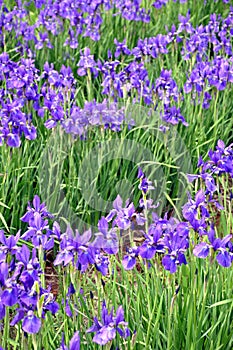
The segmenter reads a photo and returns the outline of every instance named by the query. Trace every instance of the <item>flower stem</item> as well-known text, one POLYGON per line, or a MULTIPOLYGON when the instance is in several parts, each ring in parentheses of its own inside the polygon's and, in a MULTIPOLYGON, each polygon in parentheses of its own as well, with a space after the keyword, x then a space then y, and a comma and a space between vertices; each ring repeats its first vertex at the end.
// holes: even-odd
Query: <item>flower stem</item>
POLYGON ((9 309, 10 308, 6 307, 6 311, 4 323, 4 327, 3 340, 3 347, 7 350, 9 349, 8 345, 9 333, 9 309))

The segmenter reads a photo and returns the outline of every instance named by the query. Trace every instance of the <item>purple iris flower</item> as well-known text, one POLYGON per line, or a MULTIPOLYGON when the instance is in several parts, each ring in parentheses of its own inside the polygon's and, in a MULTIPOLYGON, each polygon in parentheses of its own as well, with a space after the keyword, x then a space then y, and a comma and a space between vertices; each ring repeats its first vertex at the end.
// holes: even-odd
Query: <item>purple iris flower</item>
POLYGON ((16 286, 10 286, 3 291, 1 295, 1 301, 3 305, 7 306, 11 306, 15 305, 18 301, 18 290, 16 286))
POLYGON ((97 250, 95 257, 95 266, 97 270, 97 271, 101 272, 102 275, 105 276, 108 274, 109 259, 108 256, 104 255, 105 254, 97 250))
POLYGON ((42 245, 44 249, 50 250, 49 249, 53 248, 54 242, 53 238, 49 239, 50 232, 48 224, 48 220, 46 220, 42 217, 40 213, 36 212, 35 212, 33 216, 34 217, 30 219, 29 224, 28 230, 21 236, 21 238, 27 240, 31 240, 35 247, 42 245))
POLYGON ((27 210, 27 211, 25 215, 21 218, 21 221, 29 223, 30 219, 33 219, 36 212, 40 214, 42 218, 43 217, 51 218, 53 217, 51 213, 48 212, 46 207, 45 203, 41 203, 40 199, 38 195, 35 195, 32 203, 33 205, 32 207, 29 201, 28 203, 27 210))
POLYGON ((179 21, 179 25, 177 33, 186 32, 190 34, 192 34, 194 30, 194 29, 190 23, 189 21, 190 19, 190 10, 189 10, 186 15, 186 16, 179 15, 178 17, 179 21))
POLYGON ((18 261, 16 267, 17 265, 17 269, 15 271, 14 275, 19 278, 20 282, 22 282, 24 286, 25 290, 31 290, 32 286, 33 286, 35 281, 39 281, 40 267, 40 265, 36 256, 35 249, 32 252, 32 256, 30 259, 30 252, 29 248, 25 245, 21 246, 16 253, 16 257, 18 261))
POLYGON ((22 328, 26 333, 33 334, 38 333, 41 327, 41 320, 37 317, 34 315, 33 311, 29 311, 27 315, 24 319, 22 324, 22 328))
POLYGON ((164 5, 165 7, 168 2, 168 0, 158 0, 156 1, 151 5, 157 9, 159 9, 163 7, 164 5))
POLYGON ((195 201, 191 200, 190 194, 188 202, 183 206, 183 215, 191 224, 193 228, 201 234, 207 234, 206 229, 210 215, 209 211, 209 207, 214 205, 218 211, 224 209, 216 196, 219 191, 221 191, 221 187, 219 187, 219 177, 228 176, 233 177, 233 153, 232 144, 226 147, 222 140, 219 139, 215 150, 210 149, 208 153, 209 158, 205 163, 201 157, 199 158, 197 166, 200 168, 200 172, 196 175, 188 174, 188 178, 190 182, 194 181, 196 179, 201 179, 204 190, 198 191, 195 197, 195 201))
POLYGON ((145 221, 145 219, 139 214, 135 212, 135 209, 134 204, 129 202, 129 200, 126 201, 126 207, 124 208, 122 207, 123 203, 123 202, 120 196, 118 195, 114 201, 113 203, 113 207, 114 209, 110 211, 110 213, 106 216, 107 221, 110 221, 114 218, 112 226, 116 226, 124 231, 132 226, 132 217, 134 217, 138 225, 144 225, 145 221))
POLYGON ((202 172, 204 172, 204 176, 207 171, 211 174, 221 175, 225 173, 229 173, 232 178, 233 176, 233 147, 232 149, 233 144, 230 144, 227 148, 225 145, 223 141, 219 139, 215 151, 211 150, 210 149, 208 153, 209 159, 207 162, 203 162, 198 166, 202 166, 202 172))
POLYGON ((96 333, 93 338, 93 342, 94 342, 100 345, 104 345, 113 340, 116 336, 117 331, 121 337, 124 338, 129 337, 130 333, 129 329, 127 328, 127 324, 124 320, 124 311, 122 305, 117 309, 115 318, 113 315, 114 307, 109 314, 106 306, 105 300, 102 305, 101 322, 98 321, 97 317, 94 317, 94 323, 87 331, 87 333, 95 332, 96 333))
POLYGON ((187 203, 183 206, 182 212, 185 219, 189 221, 189 222, 197 232, 200 228, 205 229, 206 227, 206 218, 209 218, 210 215, 207 208, 206 198, 204 193, 201 189, 196 193, 195 197, 195 201, 194 199, 193 201, 189 193, 188 196, 189 198, 187 203), (201 213, 201 217, 199 219, 198 213, 199 209, 201 213))
POLYGON ((71 340, 70 339, 69 350, 79 350, 80 348, 80 338, 79 333, 80 332, 76 331, 73 336, 71 340))
POLYGON ((67 249, 67 241, 64 237, 60 244, 60 250, 56 257, 55 261, 54 262, 54 266, 55 266, 59 265, 63 263, 64 265, 65 266, 69 264, 69 263, 74 261, 74 252, 72 251, 72 247, 71 249, 67 249))
POLYGON ((160 77, 156 79, 155 86, 155 92, 158 96, 160 100, 162 100, 164 104, 169 106, 173 99, 176 103, 177 102, 179 98, 179 92, 178 87, 175 81, 172 77, 172 71, 170 70, 164 70, 164 68, 161 72, 160 77))
POLYGON ((210 251, 211 248, 218 253, 216 257, 218 264, 224 267, 230 267, 232 262, 232 256, 231 252, 227 249, 227 246, 230 241, 232 237, 232 235, 231 234, 227 235, 222 239, 218 238, 215 238, 215 231, 213 225, 211 225, 211 227, 208 233, 208 235, 209 243, 205 242, 202 242, 195 246, 193 252, 194 255, 200 258, 205 258, 209 255, 210 251))
POLYGON ((68 317, 72 317, 73 315, 70 305, 68 299, 66 299, 65 302, 65 312, 68 317))
POLYGON ((80 53, 80 59, 78 63, 78 75, 82 76, 87 75, 87 70, 90 69, 90 70, 94 75, 96 77, 98 75, 97 64, 94 59, 94 56, 90 54, 90 49, 86 47, 83 52, 81 50, 80 53))
MULTIPOLYGON (((78 236, 80 240, 79 242, 78 253, 78 259, 77 264, 81 265, 82 267, 82 271, 84 272, 90 263, 90 265, 91 265, 95 263, 95 256, 96 250, 93 243, 91 241, 92 234, 91 230, 87 230, 89 231, 86 231, 81 235, 78 236)), ((78 234, 78 233, 76 230, 76 238, 78 234)))
POLYGON ((39 37, 40 37, 35 46, 35 47, 37 50, 41 50, 45 45, 45 43, 47 47, 51 49, 53 48, 52 43, 51 45, 49 38, 48 39, 48 34, 47 32, 41 33, 43 32, 39 32, 39 37))
POLYGON ((152 185, 151 186, 152 182, 148 180, 140 167, 139 166, 138 175, 139 180, 140 178, 140 183, 138 187, 145 195, 149 190, 155 189, 154 188, 152 185))
POLYGON ((119 247, 118 237, 117 234, 116 229, 112 228, 113 229, 109 229, 108 220, 104 217, 103 217, 98 221, 98 226, 99 232, 95 234, 96 238, 93 243, 93 246, 99 249, 101 249, 108 254, 117 254, 119 247))
POLYGON ((173 273, 177 271, 177 265, 186 264, 186 259, 184 254, 189 246, 189 229, 188 224, 184 222, 180 222, 174 219, 167 220, 167 218, 162 219, 157 217, 157 215, 153 215, 154 223, 149 226, 148 234, 145 234, 145 240, 142 245, 137 248, 141 257, 148 260, 152 259, 156 255, 154 253, 165 254, 162 259, 162 263, 165 269, 173 273))
POLYGON ((131 52, 126 45, 126 39, 124 39, 122 43, 117 41, 117 39, 114 39, 114 43, 116 46, 115 57, 118 58, 122 52, 125 55, 130 55, 131 53, 131 52))
POLYGON ((184 126, 188 126, 189 125, 185 120, 184 116, 181 114, 180 109, 175 106, 170 106, 172 107, 165 107, 163 113, 161 113, 162 117, 162 120, 173 125, 175 125, 179 123, 180 121, 184 126))
POLYGON ((212 194, 217 190, 217 186, 216 186, 214 178, 209 174, 204 174, 200 176, 205 180, 206 189, 206 191, 207 189, 206 194, 212 194))
POLYGON ((7 139, 7 145, 11 147, 17 148, 20 147, 21 143, 21 141, 19 137, 19 135, 11 133, 9 133, 7 139))
POLYGON ((132 270, 136 264, 136 259, 138 255, 139 249, 138 251, 138 247, 129 247, 131 248, 127 248, 127 255, 125 255, 122 261, 122 264, 125 270, 132 270))
MULTIPOLYGON (((76 268, 84 272, 87 268, 89 264, 95 264, 95 248, 91 242, 92 235, 91 230, 85 231, 81 236, 77 230, 75 231, 75 235, 70 227, 67 227, 66 233, 61 235, 59 231, 58 234, 61 240, 60 245, 60 249, 58 253, 54 262, 54 265, 59 265, 64 262, 64 266, 68 265, 71 262, 77 260, 76 264, 76 268), (77 259, 74 258, 77 256, 77 259)), ((59 226, 56 225, 55 229, 60 231, 59 226)))
POLYGON ((187 263, 184 252, 188 249, 189 245, 189 241, 188 234, 189 233, 188 226, 187 224, 183 223, 183 225, 186 225, 186 229, 182 229, 181 233, 178 226, 177 227, 175 232, 171 232, 169 235, 165 235, 164 240, 163 240, 168 252, 162 259, 162 263, 165 269, 169 271, 174 274, 177 270, 177 265, 187 264, 187 263))
POLYGON ((26 138, 31 140, 36 138, 36 129, 32 121, 32 115, 27 114, 24 110, 28 106, 28 102, 31 101, 38 102, 39 97, 38 92, 37 83, 39 78, 38 75, 38 71, 35 67, 33 60, 21 58, 19 62, 15 63, 9 60, 8 56, 4 56, 0 58, 1 71, 0 80, 4 79, 8 80, 6 85, 7 89, 3 95, 1 92, 1 105, 2 105, 0 118, 1 142, 4 140, 9 147, 20 147, 21 143, 21 138, 23 134, 26 138), (1 76, 3 72, 5 76, 1 76))
POLYGON ((24 286, 25 290, 30 290, 33 286, 35 282, 40 280, 39 277, 39 272, 34 268, 33 264, 29 263, 28 263, 26 268, 25 269, 21 274, 19 278, 20 282, 22 282, 24 286))
POLYGON ((155 209, 159 207, 160 203, 158 202, 155 204, 153 204, 153 199, 149 198, 145 200, 142 198, 140 198, 139 201, 139 207, 145 209, 145 208, 150 209, 155 209))
POLYGON ((19 230, 15 236, 12 235, 8 237, 5 235, 3 230, 0 230, 0 241, 1 245, 0 248, 0 252, 4 252, 4 254, 10 253, 8 254, 13 255, 17 252, 18 246, 17 248, 17 243, 20 237, 20 232, 19 230))
POLYGON ((160 253, 164 253, 165 252, 165 248, 162 239, 162 231, 159 225, 157 226, 156 224, 156 226, 152 224, 149 228, 148 233, 149 234, 145 234, 146 239, 145 240, 142 245, 137 249, 139 249, 139 253, 141 257, 148 260, 153 258, 156 252, 160 253))
POLYGON ((14 326, 23 319, 25 315, 25 311, 23 307, 19 307, 21 308, 17 308, 16 311, 17 311, 16 314, 12 320, 10 324, 12 326, 14 326))
POLYGON ((202 79, 201 74, 197 68, 191 72, 190 77, 189 77, 184 85, 184 91, 187 95, 188 94, 193 90, 199 92, 197 93, 201 93, 203 91, 203 87, 205 82, 203 78, 202 79))

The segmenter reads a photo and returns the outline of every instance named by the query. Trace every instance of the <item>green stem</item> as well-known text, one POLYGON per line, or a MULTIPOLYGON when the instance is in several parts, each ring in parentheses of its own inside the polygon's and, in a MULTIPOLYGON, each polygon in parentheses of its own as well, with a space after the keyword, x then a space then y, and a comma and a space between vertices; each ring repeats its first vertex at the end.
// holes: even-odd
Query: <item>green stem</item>
POLYGON ((45 285, 45 274, 44 276, 45 270, 44 254, 44 253, 42 245, 40 245, 38 250, 39 260, 42 271, 41 278, 41 282, 42 288, 43 288, 47 287, 45 285))
POLYGON ((9 333, 10 328, 9 327, 9 309, 10 308, 6 307, 6 311, 5 315, 4 324, 3 341, 3 346, 6 350, 10 349, 8 345, 9 333))
POLYGON ((218 132, 218 122, 217 124, 218 116, 218 109, 217 111, 218 104, 219 94, 219 90, 217 90, 215 98, 214 108, 214 112, 213 116, 215 128, 214 129, 214 138, 216 141, 216 137, 218 132))
POLYGON ((32 339, 33 349, 36 350, 38 349, 38 345, 37 347, 38 343, 37 345, 36 335, 34 334, 32 334, 32 339))
POLYGON ((91 88, 92 80, 90 68, 88 68, 87 71, 87 89, 88 97, 88 101, 92 101, 93 97, 92 96, 92 90, 91 88))
POLYGON ((145 209, 144 213, 146 222, 145 220, 145 231, 147 235, 148 233, 148 214, 147 203, 146 194, 143 193, 143 200, 145 209))

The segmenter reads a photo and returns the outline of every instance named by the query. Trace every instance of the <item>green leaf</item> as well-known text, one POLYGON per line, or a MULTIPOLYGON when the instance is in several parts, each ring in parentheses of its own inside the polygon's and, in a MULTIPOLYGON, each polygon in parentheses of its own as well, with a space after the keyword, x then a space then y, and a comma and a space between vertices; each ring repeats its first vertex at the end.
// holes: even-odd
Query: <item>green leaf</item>
POLYGON ((0 206, 4 207, 8 209, 9 209, 11 208, 7 206, 7 205, 0 201, 0 206))
POLYGON ((10 232, 9 228, 5 219, 1 213, 0 214, 0 219, 2 222, 8 233, 9 232, 10 232))
POLYGON ((232 299, 228 299, 217 302, 208 307, 208 308, 212 308, 218 306, 224 305, 229 303, 233 303, 233 297, 232 299))

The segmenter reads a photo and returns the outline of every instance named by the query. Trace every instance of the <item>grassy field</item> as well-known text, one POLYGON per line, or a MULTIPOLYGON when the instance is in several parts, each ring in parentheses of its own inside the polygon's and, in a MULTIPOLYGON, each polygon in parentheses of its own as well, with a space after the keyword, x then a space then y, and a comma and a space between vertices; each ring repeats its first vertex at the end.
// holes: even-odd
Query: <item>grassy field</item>
POLYGON ((66 1, 62 0, 10 1, 0 2, 0 104, 0 349, 102 349, 195 349, 230 350, 233 346, 233 290, 232 286, 233 234, 232 186, 233 170, 233 104, 232 100, 233 66, 233 8, 229 1, 171 1, 66 1))

